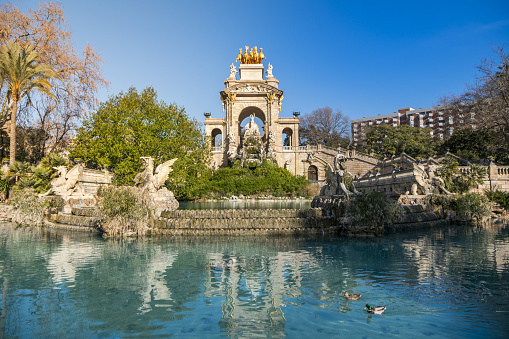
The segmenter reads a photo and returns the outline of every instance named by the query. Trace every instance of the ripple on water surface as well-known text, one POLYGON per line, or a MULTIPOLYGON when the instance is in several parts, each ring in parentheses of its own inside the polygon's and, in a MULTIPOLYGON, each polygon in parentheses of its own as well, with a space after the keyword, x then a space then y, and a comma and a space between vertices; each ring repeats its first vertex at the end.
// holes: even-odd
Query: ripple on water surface
POLYGON ((66 337, 120 337, 127 336, 150 337, 223 337, 336 337, 340 336, 451 337, 506 337, 508 332, 509 228, 475 229, 468 227, 450 227, 417 233, 393 234, 378 238, 364 239, 276 237, 199 237, 128 239, 104 239, 94 235, 34 228, 14 228, 5 223, 0 229, 0 262, 2 290, 2 311, 5 321, 0 337, 66 337), (372 315, 363 310, 366 303, 387 306, 383 315, 372 315), (363 294, 359 301, 345 300, 344 291, 363 294))

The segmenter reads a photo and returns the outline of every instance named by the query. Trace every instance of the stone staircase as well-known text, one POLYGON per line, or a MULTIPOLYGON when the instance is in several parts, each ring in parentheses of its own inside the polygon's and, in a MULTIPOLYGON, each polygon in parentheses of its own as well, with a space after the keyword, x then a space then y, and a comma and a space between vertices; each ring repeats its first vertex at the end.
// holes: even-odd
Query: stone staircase
POLYGON ((48 213, 48 217, 45 221, 45 226, 56 228, 84 231, 93 232, 99 232, 98 227, 103 218, 95 208, 72 208, 71 214, 63 213, 61 211, 51 210, 48 213))

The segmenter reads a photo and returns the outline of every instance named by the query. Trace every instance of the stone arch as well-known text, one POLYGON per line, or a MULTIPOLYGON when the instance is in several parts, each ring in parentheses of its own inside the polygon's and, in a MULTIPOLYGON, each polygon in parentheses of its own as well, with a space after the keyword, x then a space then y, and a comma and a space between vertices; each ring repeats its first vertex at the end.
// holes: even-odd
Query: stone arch
POLYGON ((291 128, 287 127, 283 129, 282 134, 282 145, 285 146, 292 146, 293 144, 293 131, 291 128))
POLYGON ((241 123, 252 114, 254 114, 256 118, 260 119, 262 121, 263 125, 263 131, 261 131, 262 134, 266 134, 267 123, 265 114, 260 108, 253 106, 249 106, 242 109, 242 110, 238 116, 238 119, 237 124, 238 128, 237 135, 241 135, 241 123))
POLYGON ((308 168, 308 180, 311 181, 318 181, 318 169, 316 166, 312 165, 311 164, 308 168))
POLYGON ((211 146, 214 147, 222 147, 223 145, 223 135, 222 130, 218 128, 214 128, 211 132, 211 146))

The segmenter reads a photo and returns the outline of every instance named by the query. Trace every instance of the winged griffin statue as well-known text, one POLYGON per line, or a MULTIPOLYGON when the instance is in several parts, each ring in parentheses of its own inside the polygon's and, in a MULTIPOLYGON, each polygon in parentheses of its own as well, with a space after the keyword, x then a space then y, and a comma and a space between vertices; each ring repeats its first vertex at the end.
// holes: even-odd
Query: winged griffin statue
POLYGON ((150 157, 141 157, 144 163, 144 172, 138 173, 134 179, 135 185, 141 189, 154 193, 161 189, 167 179, 169 174, 172 170, 171 166, 178 160, 177 158, 167 161, 161 164, 156 168, 154 173, 154 159, 150 157))
POLYGON ((144 168, 143 172, 137 174, 134 180, 136 188, 137 187, 143 192, 147 192, 152 202, 152 207, 156 216, 160 216, 161 212, 165 210, 174 210, 178 208, 178 202, 171 191, 167 190, 164 186, 169 174, 172 170, 171 166, 177 161, 177 158, 165 162, 156 167, 154 172, 154 159, 150 157, 141 157, 144 163, 144 168))
POLYGON ((53 167, 58 173, 55 179, 50 182, 51 188, 45 193, 38 196, 46 196, 52 193, 56 195, 63 196, 69 196, 77 190, 81 188, 76 186, 79 178, 83 171, 83 164, 75 165, 71 170, 68 171, 66 166, 53 167))

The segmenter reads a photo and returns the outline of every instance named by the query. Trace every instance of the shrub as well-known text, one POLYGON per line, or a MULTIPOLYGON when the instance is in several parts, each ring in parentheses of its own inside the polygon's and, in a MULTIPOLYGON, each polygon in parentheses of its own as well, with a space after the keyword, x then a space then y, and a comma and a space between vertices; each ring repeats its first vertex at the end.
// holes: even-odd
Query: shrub
POLYGON ((448 157, 441 160, 441 166, 436 173, 445 181, 446 188, 452 192, 465 193, 472 187, 483 182, 483 179, 487 173, 485 167, 475 164, 470 164, 469 171, 462 173, 458 170, 459 163, 453 158, 448 157))
POLYGON ((509 210, 509 192, 505 192, 497 190, 498 191, 485 191, 485 193, 489 200, 499 203, 504 209, 509 210))
POLYGON ((491 211, 489 203, 488 198, 479 194, 473 193, 468 193, 458 197, 456 201, 456 213, 458 217, 462 220, 469 221, 480 221, 484 216, 489 216, 491 211))
POLYGON ((9 190, 11 185, 11 181, 10 178, 6 177, 2 178, 0 178, 0 201, 5 201, 7 198, 9 190))
POLYGON ((102 213, 105 217, 105 219, 101 226, 102 230, 109 235, 119 236, 142 235, 146 233, 147 226, 150 215, 149 200, 142 194, 141 190, 135 187, 115 187, 111 186, 105 188, 101 187, 98 191, 98 196, 100 197, 99 208, 102 213))
POLYGON ((441 206, 443 210, 454 210, 454 212, 457 208, 456 203, 456 197, 452 195, 433 195, 432 198, 432 204, 435 206, 441 206))
POLYGON ((334 213, 336 217, 345 216, 355 225, 372 225, 381 226, 386 223, 391 223, 399 220, 403 213, 403 209, 401 205, 396 202, 391 200, 388 196, 381 192, 374 191, 369 193, 355 196, 355 197, 349 200, 340 202, 335 207, 334 213))
POLYGON ((42 193, 47 192, 50 188, 50 183, 53 178, 55 178, 58 173, 55 169, 55 167, 68 165, 68 160, 55 153, 50 153, 49 155, 43 158, 37 167, 31 166, 27 163, 16 162, 9 167, 10 175, 17 181, 16 186, 18 189, 33 188, 38 193, 42 193))
POLYGON ((294 195, 300 193, 309 182, 303 176, 294 176, 285 169, 277 167, 270 161, 265 161, 254 169, 244 168, 221 168, 202 180, 197 180, 196 184, 182 197, 185 199, 197 199, 207 196, 255 195, 256 194, 271 194, 275 196, 294 195))
POLYGON ((14 223, 24 225, 35 225, 37 226, 42 225, 45 211, 47 207, 47 204, 44 199, 40 198, 33 189, 29 188, 21 190, 15 190, 12 195, 11 199, 11 203, 13 207, 12 220, 14 223))

